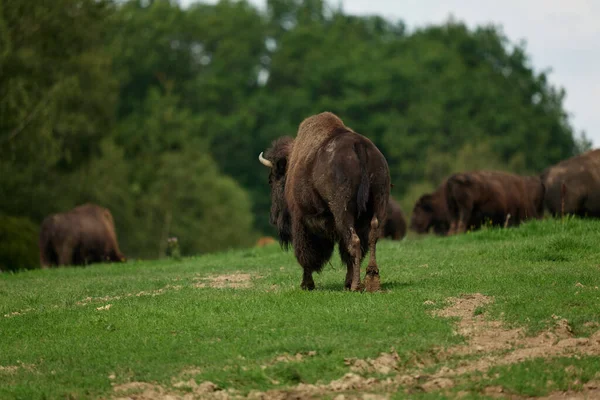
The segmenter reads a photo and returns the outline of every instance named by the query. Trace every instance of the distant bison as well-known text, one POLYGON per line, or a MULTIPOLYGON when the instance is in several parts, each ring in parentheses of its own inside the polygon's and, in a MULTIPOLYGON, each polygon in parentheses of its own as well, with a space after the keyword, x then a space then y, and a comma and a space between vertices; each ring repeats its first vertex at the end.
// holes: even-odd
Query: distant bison
POLYGON ((432 229, 438 235, 444 236, 448 233, 450 226, 450 218, 447 206, 446 193, 446 180, 432 193, 425 194, 420 197, 415 204, 412 212, 410 224, 410 229, 417 233, 422 234, 428 233, 432 229))
POLYGON ((307 118, 300 124, 296 138, 284 137, 277 139, 266 152, 259 155, 260 162, 270 168, 271 204, 270 221, 277 229, 281 244, 286 248, 291 244, 297 260, 304 270, 301 288, 310 290, 314 289, 313 272, 319 272, 332 255, 335 243, 338 243, 342 260, 347 266, 345 288, 355 291, 364 289, 374 291, 379 289, 379 271, 376 261, 376 244, 386 216, 390 189, 390 179, 387 161, 375 145, 367 138, 351 130, 334 114, 325 112, 307 118), (371 252, 363 287, 360 276, 360 265, 367 251, 371 252))
POLYGON ((547 169, 542 173, 541 178, 546 189, 545 200, 545 205, 549 212, 554 216, 565 214, 573 214, 579 216, 600 217, 600 149, 595 149, 565 160, 547 169))
POLYGON ((388 203, 387 213, 387 217, 379 238, 389 238, 393 240, 400 240, 404 238, 406 234, 406 222, 404 214, 399 204, 390 196, 388 203))
POLYGON ((64 213, 54 214, 45 218, 42 224, 39 241, 40 261, 42 268, 47 268, 51 266, 76 265, 84 265, 90 263, 108 261, 123 262, 127 260, 119 249, 112 215, 109 210, 94 204, 87 203, 64 213))
POLYGON ((260 237, 256 244, 257 247, 262 247, 270 245, 274 243, 276 243, 276 241, 274 238, 270 237, 260 237))
POLYGON ((447 203, 451 224, 449 233, 463 233, 470 227, 476 229, 488 220, 494 225, 509 226, 515 226, 528 219, 535 218, 543 218, 543 209, 544 187, 539 177, 529 176, 525 177, 501 171, 478 171, 454 174, 447 181, 447 203))

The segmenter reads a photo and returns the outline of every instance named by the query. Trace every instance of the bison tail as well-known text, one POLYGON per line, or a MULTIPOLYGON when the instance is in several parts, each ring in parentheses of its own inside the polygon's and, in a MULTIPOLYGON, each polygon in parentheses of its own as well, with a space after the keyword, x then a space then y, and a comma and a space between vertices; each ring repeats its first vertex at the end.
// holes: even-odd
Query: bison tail
POLYGON ((357 206, 358 216, 367 210, 367 204, 369 199, 370 187, 370 181, 367 170, 367 152, 364 146, 359 144, 355 144, 354 149, 357 155, 359 161, 361 173, 360 183, 358 188, 357 197, 357 206))

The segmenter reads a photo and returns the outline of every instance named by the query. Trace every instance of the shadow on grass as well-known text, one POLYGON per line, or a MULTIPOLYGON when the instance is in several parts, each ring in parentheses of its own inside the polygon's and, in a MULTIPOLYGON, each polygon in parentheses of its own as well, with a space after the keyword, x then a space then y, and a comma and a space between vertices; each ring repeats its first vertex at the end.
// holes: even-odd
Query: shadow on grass
MULTIPOLYGON (((403 289, 414 285, 414 281, 383 280, 381 283, 381 292, 385 292, 396 289, 403 289)), ((338 283, 334 282, 330 282, 321 284, 317 283, 315 291, 323 291, 342 292, 346 291, 344 287, 344 282, 343 280, 338 283)))

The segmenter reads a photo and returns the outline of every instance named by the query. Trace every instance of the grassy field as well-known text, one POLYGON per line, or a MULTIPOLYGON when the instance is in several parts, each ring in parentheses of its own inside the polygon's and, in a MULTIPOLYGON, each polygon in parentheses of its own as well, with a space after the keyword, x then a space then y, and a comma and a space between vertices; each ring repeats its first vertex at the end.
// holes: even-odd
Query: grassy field
POLYGON ((347 398, 369 394, 371 398, 428 398, 504 396, 541 396, 564 391, 594 393, 594 382, 600 382, 600 289, 600 221, 569 220, 532 222, 515 229, 482 231, 449 238, 410 238, 400 242, 380 241, 378 254, 383 290, 379 293, 351 293, 343 290, 345 271, 336 255, 321 275, 315 275, 316 291, 300 291, 301 270, 292 255, 272 246, 185 259, 34 271, 0 275, 0 399, 110 398, 128 395, 132 398, 159 398, 169 395, 203 398, 223 398, 249 395, 259 398, 309 397, 334 398, 343 392, 347 398))

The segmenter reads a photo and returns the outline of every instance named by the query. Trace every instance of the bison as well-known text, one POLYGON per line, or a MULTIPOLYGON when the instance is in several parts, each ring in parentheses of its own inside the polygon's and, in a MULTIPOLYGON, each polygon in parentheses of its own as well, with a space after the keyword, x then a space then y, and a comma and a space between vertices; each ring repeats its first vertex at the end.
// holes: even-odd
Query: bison
POLYGON ((541 177, 546 190, 545 197, 545 207, 554 216, 566 214, 571 214, 583 217, 600 217, 600 149, 596 149, 574 156, 544 170, 541 177))
POLYGON ((387 213, 387 217, 384 225, 381 231, 380 238, 389 238, 393 240, 400 240, 404 238, 406 234, 406 222, 404 214, 399 204, 390 196, 388 203, 387 213))
POLYGON ((354 291, 366 289, 370 291, 378 290, 380 285, 379 271, 376 259, 376 246, 382 225, 386 218, 390 187, 389 167, 385 158, 376 146, 367 138, 346 127, 340 118, 328 111, 307 118, 301 122, 295 139, 284 136, 274 141, 269 149, 259 155, 260 162, 270 169, 269 182, 271 189, 270 223, 276 227, 281 245, 285 250, 292 246, 297 260, 304 271, 301 288, 307 290, 314 289, 313 271, 320 272, 333 253, 334 245, 338 244, 341 258, 347 267, 345 288, 354 291), (361 284, 360 265, 368 251, 370 256, 364 282, 361 284))
POLYGON ((86 203, 67 212, 50 215, 42 222, 39 240, 40 260, 42 269, 52 266, 77 265, 84 265, 89 263, 106 261, 123 262, 127 260, 118 247, 113 217, 109 210, 94 204, 86 203))
POLYGON ((455 174, 448 178, 446 183, 447 201, 451 224, 449 234, 464 233, 470 226, 476 229, 488 219, 493 225, 508 226, 517 226, 523 221, 533 218, 539 219, 543 217, 543 209, 544 187, 538 176, 522 176, 500 171, 475 171, 455 174))
POLYGON ((444 236, 448 233, 450 226, 450 219, 447 207, 446 194, 446 180, 432 193, 425 194, 420 197, 415 204, 412 212, 410 224, 410 229, 419 234, 423 234, 427 233, 432 229, 437 235, 444 236))
POLYGON ((259 238, 256 244, 256 247, 263 247, 268 246, 272 244, 276 243, 276 240, 273 238, 269 236, 265 237, 263 237, 259 238))

